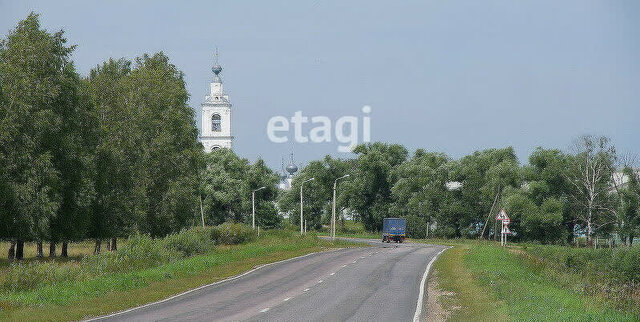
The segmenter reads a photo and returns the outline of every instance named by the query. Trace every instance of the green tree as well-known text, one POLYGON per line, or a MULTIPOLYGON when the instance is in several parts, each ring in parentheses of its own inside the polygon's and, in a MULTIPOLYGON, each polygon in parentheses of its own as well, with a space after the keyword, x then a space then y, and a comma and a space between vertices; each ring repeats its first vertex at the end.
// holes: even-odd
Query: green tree
POLYGON ((229 149, 222 148, 205 154, 205 166, 200 176, 201 184, 200 190, 202 195, 204 214, 206 224, 215 225, 228 221, 251 223, 251 192, 263 186, 267 188, 256 192, 256 220, 258 225, 266 226, 275 224, 280 219, 273 217, 275 213, 274 203, 277 196, 277 188, 278 178, 276 174, 267 167, 261 159, 257 160, 254 164, 250 164, 247 159, 240 158, 229 149))
POLYGON ((352 178, 344 183, 344 199, 349 208, 355 212, 368 231, 379 231, 382 227, 383 218, 395 215, 389 211, 393 199, 391 190, 394 184, 391 174, 394 168, 406 161, 408 156, 408 151, 401 145, 376 142, 374 143, 358 145, 353 151, 357 156, 352 178))
POLYGON ((636 171, 630 167, 625 167, 623 170, 623 174, 629 178, 627 186, 620 192, 621 204, 619 212, 620 221, 619 224, 619 233, 624 243, 630 246, 633 244, 633 239, 640 234, 640 179, 636 171))
POLYGON ((396 216, 407 218, 407 226, 408 234, 413 237, 426 237, 427 224, 437 222, 440 230, 451 226, 452 214, 448 212, 449 192, 446 185, 449 180, 450 160, 444 153, 427 153, 419 148, 411 159, 397 166, 392 172, 395 183, 392 189, 392 193, 394 201, 390 210, 396 216))
POLYGON ((451 180, 463 183, 459 194, 462 226, 461 232, 456 232, 457 236, 466 236, 470 237, 481 236, 482 232, 490 233, 491 221, 495 216, 503 190, 509 187, 520 187, 521 181, 518 160, 512 147, 477 151, 470 155, 463 157, 456 165, 452 171, 451 180))
POLYGON ((576 210, 575 216, 576 222, 580 224, 580 228, 587 237, 589 244, 593 235, 598 232, 602 233, 612 228, 617 219, 617 215, 611 210, 616 208, 610 194, 613 164, 616 157, 614 147, 608 138, 586 135, 577 139, 574 145, 575 154, 572 158, 566 177, 571 186, 570 194, 571 200, 576 210))
MULTIPOLYGON (((317 229, 321 228, 322 224, 329 224, 332 208, 333 188, 334 180, 346 174, 350 174, 351 163, 344 160, 331 158, 330 156, 325 156, 322 160, 312 161, 307 164, 298 174, 293 180, 291 189, 282 192, 278 202, 279 208, 289 213, 289 217, 292 224, 296 225, 300 225, 300 183, 303 181, 313 177, 315 180, 305 183, 303 192, 304 200, 304 216, 309 229, 317 229)), ((337 189, 337 199, 340 201, 343 199, 343 189, 337 189)), ((337 213, 347 204, 338 202, 337 213)))
MULTIPOLYGON (((561 235, 567 237, 569 243, 573 237, 575 222, 575 211, 572 211, 571 205, 568 201, 570 189, 571 188, 567 179, 567 170, 571 161, 571 156, 564 153, 556 149, 544 149, 539 147, 530 155, 528 166, 523 167, 523 175, 524 179, 527 183, 527 194, 539 208, 550 199, 549 203, 560 203, 563 217, 562 224, 565 228, 565 232, 561 235)), ((547 237, 539 236, 543 239, 550 241, 547 237)))
MULTIPOLYGON (((51 34, 40 28, 38 15, 32 13, 0 42, 0 84, 2 96, 2 108, 0 112, 0 162, 5 181, 2 186, 6 193, 3 197, 4 206, 0 217, 2 237, 13 240, 17 243, 16 258, 22 258, 22 245, 25 240, 41 241, 51 238, 51 228, 56 226, 61 204, 67 207, 82 207, 88 198, 76 196, 90 190, 79 171, 68 166, 63 162, 83 160, 83 156, 74 148, 67 159, 64 150, 83 144, 73 140, 80 134, 76 132, 83 122, 85 107, 80 104, 78 96, 78 80, 70 56, 74 46, 67 47, 62 31, 51 34), (82 187, 72 187, 73 192, 60 193, 73 182, 81 182, 82 187)), ((79 218, 74 224, 54 230, 56 234, 75 235, 84 220, 79 218)))
POLYGON ((184 74, 169 62, 169 58, 161 52, 150 56, 146 54, 136 59, 135 66, 129 75, 122 80, 125 93, 125 105, 128 110, 133 110, 136 117, 135 128, 137 129, 135 139, 141 155, 141 164, 144 170, 141 174, 140 186, 144 188, 145 199, 142 208, 146 217, 140 229, 154 236, 162 236, 186 225, 165 209, 170 208, 176 209, 176 205, 169 207, 167 203, 175 203, 179 200, 169 200, 169 196, 176 195, 176 189, 185 189, 179 195, 191 194, 193 198, 178 198, 186 204, 177 207, 181 209, 193 209, 195 215, 198 206, 197 191, 197 179, 201 157, 202 147, 199 143, 194 111, 188 104, 189 97, 184 80, 184 74))
POLYGON ((96 240, 96 252, 100 251, 100 243, 102 239, 126 236, 135 231, 142 221, 143 215, 141 203, 144 199, 144 192, 141 179, 144 171, 142 166, 143 152, 136 139, 140 134, 137 125, 137 111, 128 107, 125 102, 127 98, 124 82, 131 72, 131 62, 124 59, 115 60, 110 59, 91 70, 85 86, 94 108, 94 116, 96 120, 97 146, 95 151, 93 179, 96 193, 96 197, 92 205, 91 220, 88 236, 96 240))

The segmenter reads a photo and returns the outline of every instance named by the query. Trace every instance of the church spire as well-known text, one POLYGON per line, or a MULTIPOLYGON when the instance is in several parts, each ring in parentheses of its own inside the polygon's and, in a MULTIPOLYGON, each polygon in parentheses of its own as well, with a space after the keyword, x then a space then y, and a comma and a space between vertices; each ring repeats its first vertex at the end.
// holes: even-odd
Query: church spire
POLYGON ((221 79, 219 76, 220 72, 222 71, 222 67, 219 65, 218 58, 219 56, 217 46, 215 52, 214 56, 215 58, 215 63, 213 67, 212 66, 212 71, 214 74, 214 82, 218 83, 222 83, 221 79))

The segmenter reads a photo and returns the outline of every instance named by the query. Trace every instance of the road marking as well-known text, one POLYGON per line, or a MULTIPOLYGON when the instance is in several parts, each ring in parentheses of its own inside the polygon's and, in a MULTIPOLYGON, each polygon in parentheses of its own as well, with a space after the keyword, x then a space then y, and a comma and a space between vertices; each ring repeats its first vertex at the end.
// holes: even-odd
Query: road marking
POLYGON ((307 288, 302 291, 305 292, 309 291, 309 288, 307 288))
POLYGON ((270 308, 265 308, 263 309, 259 312, 264 313, 270 310, 270 308))
POLYGON ((343 266, 342 264, 342 268, 346 267, 347 265, 348 264, 344 264, 343 266))
POLYGON ((362 259, 363 259, 366 257, 364 256, 359 257, 362 259))
POLYGON ((335 272, 334 272, 329 275, 331 276, 335 275, 335 272))
POLYGON ((323 282, 323 280, 318 280, 317 284, 318 283, 319 284, 323 282))
POLYGON ((356 260, 355 260, 351 263, 356 263, 358 261, 356 260))
POLYGON ((440 254, 451 247, 451 246, 443 249, 434 256, 428 264, 421 280, 420 289, 418 300, 416 304, 416 309, 413 320, 415 322, 419 322, 423 305, 425 285, 430 269, 432 265, 440 254))
POLYGON ((289 298, 286 298, 282 301, 285 302, 291 299, 291 297, 287 297, 289 298))

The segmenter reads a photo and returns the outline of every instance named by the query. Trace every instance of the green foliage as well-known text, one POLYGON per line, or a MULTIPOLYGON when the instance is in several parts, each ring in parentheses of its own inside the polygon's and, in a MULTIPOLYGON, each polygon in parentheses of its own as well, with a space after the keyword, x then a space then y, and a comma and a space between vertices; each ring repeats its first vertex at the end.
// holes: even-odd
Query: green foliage
POLYGON ((206 253, 212 250, 216 242, 220 237, 210 231, 216 230, 221 231, 214 228, 193 228, 183 230, 178 233, 172 234, 168 236, 164 239, 166 248, 170 250, 179 252, 186 257, 198 254, 206 253))
POLYGON ((60 265, 55 262, 39 262, 33 261, 27 263, 17 262, 12 264, 5 275, 1 285, 2 289, 13 292, 39 288, 46 285, 71 281, 78 279, 82 272, 76 267, 68 265, 60 265))
MULTIPOLYGON (((306 182, 303 189, 304 205, 304 220, 307 220, 308 229, 320 229, 323 224, 329 224, 332 209, 333 189, 334 180, 346 174, 351 174, 351 164, 348 160, 334 159, 329 156, 325 156, 322 160, 310 161, 293 179, 291 190, 284 191, 278 201, 279 208, 289 213, 290 222, 298 227, 300 223, 300 186, 301 182, 311 178, 316 178, 312 181, 306 182)), ((353 179, 353 177, 348 177, 338 182, 336 191, 337 195, 336 216, 339 216, 342 210, 347 206, 343 201, 345 194, 345 190, 342 186, 346 182, 353 179)))
POLYGON ((227 223, 222 224, 214 228, 219 231, 219 234, 217 242, 218 244, 231 245, 243 243, 251 241, 255 239, 256 234, 250 226, 241 224, 227 223))
POLYGON ((343 183, 344 194, 343 200, 357 215, 368 231, 379 231, 382 227, 383 218, 394 216, 390 211, 391 203, 393 199, 391 190, 395 182, 391 171, 406 160, 409 154, 405 147, 395 144, 376 143, 359 145, 352 151, 358 155, 355 164, 352 177, 343 183))
POLYGON ((256 235, 249 225, 226 223, 221 225, 212 227, 186 229, 161 239, 154 239, 147 235, 138 234, 132 235, 124 246, 113 252, 108 252, 86 256, 76 263, 67 264, 51 261, 23 263, 19 262, 13 264, 7 269, 7 273, 0 286, 3 290, 18 291, 34 289, 53 284, 84 280, 110 274, 134 271, 155 267, 176 261, 183 258, 201 254, 211 253, 214 249, 214 245, 233 245, 245 243, 255 240, 256 235))
POLYGON ((256 192, 256 219, 258 223, 270 224, 275 225, 280 219, 274 218, 275 212, 273 208, 266 204, 276 199, 278 178, 276 174, 266 166, 262 160, 257 160, 254 164, 250 164, 247 159, 241 158, 228 149, 217 149, 205 155, 205 167, 200 174, 202 184, 200 188, 202 195, 206 224, 220 224, 227 221, 250 223, 252 191, 264 185, 266 188, 256 192))

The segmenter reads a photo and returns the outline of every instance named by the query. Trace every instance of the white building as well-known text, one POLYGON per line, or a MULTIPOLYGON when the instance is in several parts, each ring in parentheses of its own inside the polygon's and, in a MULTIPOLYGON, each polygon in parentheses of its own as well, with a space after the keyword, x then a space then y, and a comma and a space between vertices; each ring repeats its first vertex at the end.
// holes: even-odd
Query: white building
POLYGON ((224 93, 222 81, 219 75, 223 68, 217 63, 217 52, 216 55, 216 62, 212 69, 214 75, 213 80, 210 84, 210 91, 202 105, 202 130, 200 139, 206 153, 221 148, 227 148, 232 149, 232 145, 233 137, 231 133, 231 104, 228 96, 224 93))

